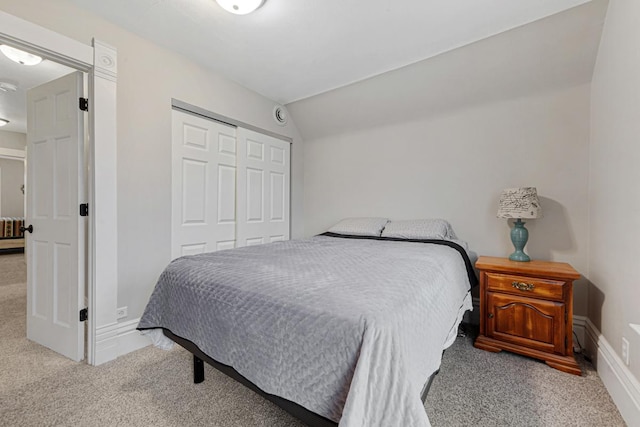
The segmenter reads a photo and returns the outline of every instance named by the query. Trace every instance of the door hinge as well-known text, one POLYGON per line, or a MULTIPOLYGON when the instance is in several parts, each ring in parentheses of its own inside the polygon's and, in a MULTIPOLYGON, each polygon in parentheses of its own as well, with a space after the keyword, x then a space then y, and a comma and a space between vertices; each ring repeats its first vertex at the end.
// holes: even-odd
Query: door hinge
POLYGON ((88 318, 88 308, 84 308, 79 311, 79 321, 82 322, 87 320, 88 318))
POLYGON ((88 98, 84 98, 80 97, 79 100, 79 109, 83 111, 88 111, 88 98))
POLYGON ((80 216, 88 216, 89 214, 89 207, 88 203, 82 203, 84 204, 80 204, 79 211, 80 216))

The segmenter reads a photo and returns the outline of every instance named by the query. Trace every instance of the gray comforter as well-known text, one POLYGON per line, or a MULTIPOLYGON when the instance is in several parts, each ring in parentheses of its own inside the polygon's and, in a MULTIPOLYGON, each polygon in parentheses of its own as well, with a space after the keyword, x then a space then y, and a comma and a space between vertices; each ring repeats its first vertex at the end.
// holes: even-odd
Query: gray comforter
POLYGON ((427 379, 439 366, 442 352, 465 311, 471 308, 467 271, 461 254, 448 246, 420 243, 351 239, 317 236, 309 239, 288 241, 184 257, 174 260, 161 275, 139 324, 139 329, 164 328, 193 342, 210 357, 232 367, 263 390, 295 402, 344 426, 428 426, 429 422, 419 395, 427 379))

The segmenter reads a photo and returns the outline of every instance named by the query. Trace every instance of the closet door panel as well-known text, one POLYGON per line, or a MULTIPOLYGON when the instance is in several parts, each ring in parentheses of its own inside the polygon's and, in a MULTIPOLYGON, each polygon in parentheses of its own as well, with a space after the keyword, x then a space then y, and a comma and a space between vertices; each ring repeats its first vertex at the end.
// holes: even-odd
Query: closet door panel
POLYGON ((221 225, 231 224, 235 223, 235 207, 236 199, 235 194, 236 170, 235 166, 221 165, 218 165, 218 185, 217 216, 218 224, 221 225))
POLYGON ((235 247, 236 188, 236 128, 179 111, 172 110, 172 258, 235 247))
POLYGON ((243 128, 238 128, 237 185, 237 246, 247 246, 285 240, 289 240, 290 170, 290 143, 243 128))

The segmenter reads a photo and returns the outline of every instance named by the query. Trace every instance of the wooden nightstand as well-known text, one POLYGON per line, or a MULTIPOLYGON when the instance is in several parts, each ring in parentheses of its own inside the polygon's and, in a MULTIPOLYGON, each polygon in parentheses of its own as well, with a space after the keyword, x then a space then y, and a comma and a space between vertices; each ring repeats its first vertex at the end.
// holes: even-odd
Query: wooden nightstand
POLYGON ((480 334, 473 345, 481 349, 494 352, 505 350, 543 360, 551 367, 576 375, 581 375, 581 371, 574 358, 572 345, 573 281, 581 276, 569 264, 543 261, 515 262, 506 258, 488 257, 479 257, 476 264, 480 274, 480 334))

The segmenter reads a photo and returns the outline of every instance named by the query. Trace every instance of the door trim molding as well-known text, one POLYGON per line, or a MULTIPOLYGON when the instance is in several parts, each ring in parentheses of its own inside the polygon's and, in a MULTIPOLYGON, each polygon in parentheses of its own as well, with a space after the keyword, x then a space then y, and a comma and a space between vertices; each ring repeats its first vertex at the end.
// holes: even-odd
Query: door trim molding
POLYGON ((98 359, 105 363, 104 358, 96 358, 96 332, 98 327, 116 322, 117 296, 117 206, 116 147, 117 143, 116 126, 117 53, 115 48, 94 39, 91 47, 76 40, 4 12, 0 11, 0 41, 37 54, 43 57, 88 73, 90 108, 87 150, 88 158, 88 201, 92 206, 89 218, 87 253, 87 281, 86 296, 89 313, 85 346, 88 363, 94 365, 98 359))
POLYGON ((266 135, 291 143, 293 143, 293 139, 289 137, 264 129, 258 127, 208 110, 176 99, 172 98, 171 102, 172 108, 187 113, 199 116, 225 124, 235 127, 239 127, 247 129, 266 135))

